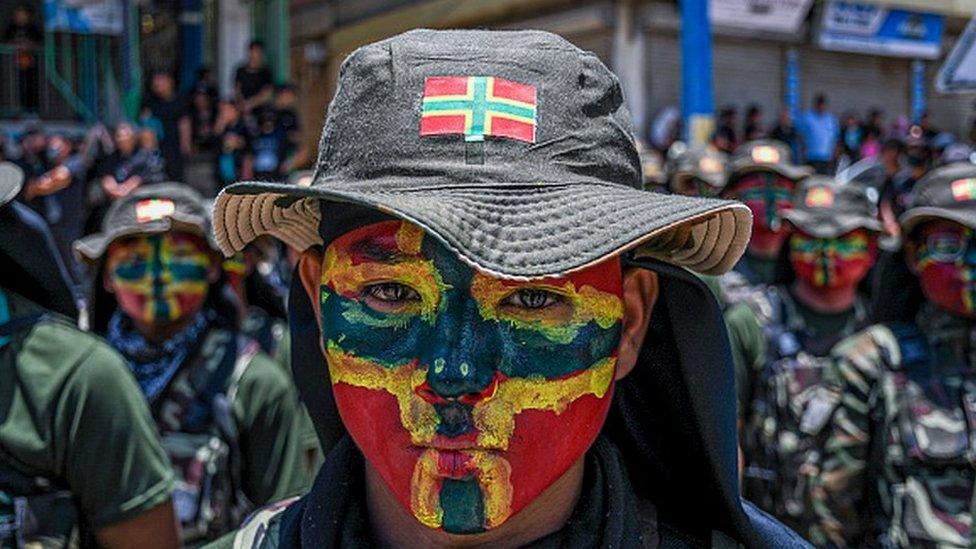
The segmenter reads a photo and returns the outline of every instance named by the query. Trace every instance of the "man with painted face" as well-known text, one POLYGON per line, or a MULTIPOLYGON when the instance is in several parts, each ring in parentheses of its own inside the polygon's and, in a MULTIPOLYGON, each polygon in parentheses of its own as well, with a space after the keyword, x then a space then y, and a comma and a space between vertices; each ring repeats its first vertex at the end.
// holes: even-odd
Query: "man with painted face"
POLYGON ((738 498, 732 369, 720 313, 709 291, 687 269, 716 274, 729 270, 744 249, 749 231, 749 211, 738 203, 641 192, 640 165, 618 81, 596 57, 551 34, 532 31, 413 31, 357 50, 343 65, 338 90, 325 122, 318 166, 310 187, 260 182, 231 185, 215 199, 215 235, 225 254, 234 253, 262 234, 274 235, 302 252, 290 296, 293 370, 328 456, 309 495, 260 511, 226 544, 241 547, 432 546, 487 544, 502 546, 634 547, 683 541, 701 547, 800 543, 797 537, 738 498))
POLYGON ((74 250, 97 270, 93 303, 93 328, 122 354, 148 402, 176 474, 181 478, 176 491, 177 513, 183 525, 184 543, 192 544, 217 537, 238 524, 252 506, 303 492, 308 480, 301 444, 301 414, 296 392, 284 371, 261 352, 256 342, 239 334, 235 303, 224 300, 225 286, 205 204, 197 192, 182 184, 165 183, 137 189, 114 203, 105 216, 101 232, 76 241, 74 250))
MULTIPOLYGON (((913 205, 898 219, 905 239, 904 254, 907 266, 916 277, 925 299, 917 313, 905 315, 906 320, 875 325, 837 345, 818 404, 808 407, 803 422, 825 424, 821 458, 804 471, 809 475, 811 506, 817 517, 813 540, 818 543, 899 547, 971 547, 974 540, 972 529, 975 471, 972 456, 976 426, 976 232, 976 165, 954 164, 933 170, 917 184, 913 205)), ((885 277, 878 292, 911 293, 909 286, 883 287, 886 280, 904 280, 898 277, 885 277)))
POLYGON ((817 430, 802 420, 805 409, 818 392, 831 348, 842 339, 867 325, 867 306, 856 290, 874 263, 877 253, 877 238, 882 229, 867 195, 856 185, 838 185, 831 177, 812 176, 802 181, 794 199, 794 207, 781 215, 791 228, 787 254, 795 276, 792 283, 767 287, 761 293, 761 298, 747 301, 761 320, 765 354, 761 368, 750 372, 744 390, 748 395, 747 408, 742 411, 745 425, 743 443, 746 460, 744 488, 745 495, 801 533, 809 526, 811 514, 805 500, 806 478, 799 473, 818 448, 817 430))
POLYGON ((0 163, 0 257, 3 267, 0 273, 0 547, 120 547, 178 548, 179 536, 172 499, 174 478, 146 406, 121 357, 101 340, 76 328, 78 312, 69 275, 43 218, 25 205, 12 200, 20 191, 25 174, 11 163, 0 163))
POLYGON ((741 201, 750 209, 753 215, 752 235, 745 255, 734 270, 750 285, 773 283, 782 248, 789 236, 788 228, 784 226, 782 213, 791 208, 797 181, 810 174, 810 169, 792 164, 790 149, 784 144, 776 141, 760 140, 745 143, 738 148, 730 163, 728 180, 721 194, 723 198, 741 201))

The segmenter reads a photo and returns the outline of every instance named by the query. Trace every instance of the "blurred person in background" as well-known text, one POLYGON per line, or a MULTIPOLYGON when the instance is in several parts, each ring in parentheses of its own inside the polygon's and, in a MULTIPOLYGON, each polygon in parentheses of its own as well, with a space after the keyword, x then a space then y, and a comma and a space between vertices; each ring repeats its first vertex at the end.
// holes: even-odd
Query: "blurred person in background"
POLYGON ((715 144, 720 151, 731 155, 736 149, 739 143, 739 137, 737 133, 738 119, 738 113, 734 106, 729 105, 722 108, 719 112, 714 140, 715 144))
POLYGON ((68 274, 44 222, 34 211, 10 199, 18 193, 24 173, 7 162, 0 164, 0 253, 5 265, 0 271, 0 449, 0 547, 81 547, 173 549, 179 546, 179 532, 172 501, 173 475, 145 403, 122 358, 102 340, 77 328, 79 314, 68 274))
POLYGON ((974 374, 976 370, 976 178, 976 165, 960 163, 934 169, 917 185, 914 202, 899 219, 905 244, 898 263, 906 276, 882 276, 878 293, 890 300, 919 289, 923 300, 838 344, 831 354, 821 403, 806 410, 811 422, 825 425, 820 457, 803 469, 810 482, 811 507, 816 519, 812 540, 819 545, 877 547, 969 547, 973 546, 972 509, 976 471, 971 455, 976 431, 974 374))
POLYGON ((789 108, 784 107, 779 110, 777 122, 770 132, 769 139, 784 143, 789 147, 792 154, 792 158, 796 159, 800 158, 800 138, 795 126, 794 121, 789 108))
POLYGON ((882 143, 880 133, 872 127, 866 126, 864 130, 863 137, 858 154, 858 158, 862 159, 869 158, 876 158, 882 153, 882 143))
POLYGON ((842 155, 846 156, 848 165, 858 161, 861 157, 860 153, 864 138, 864 132, 861 124, 854 113, 849 113, 844 116, 839 142, 839 146, 841 147, 842 155))
POLYGON ((39 106, 39 84, 38 57, 43 39, 43 35, 39 26, 35 23, 30 4, 24 3, 16 6, 13 11, 11 19, 3 34, 3 42, 16 46, 15 61, 20 105, 25 111, 36 112, 39 106))
POLYGON ((184 543, 189 545, 212 539, 237 525, 255 505, 302 493, 310 482, 302 443, 301 413, 295 388, 280 367, 262 352, 258 344, 240 333, 239 307, 228 291, 210 227, 208 206, 195 190, 178 182, 141 187, 116 202, 106 215, 101 230, 76 242, 75 249, 96 271, 92 303, 92 327, 124 357, 148 403, 177 476, 177 512, 183 526, 184 543))
POLYGON ((276 113, 270 109, 263 109, 257 116, 257 128, 250 141, 250 146, 253 157, 253 177, 258 180, 275 181, 282 178, 282 171, 289 145, 284 129, 278 125, 276 113))
POLYGON ((194 149, 198 152, 210 150, 214 142, 214 125, 216 113, 216 109, 215 105, 211 103, 211 97, 203 90, 195 90, 192 94, 190 100, 190 114, 192 123, 193 141, 194 149))
POLYGON ((804 113, 799 124, 799 129, 802 141, 804 154, 804 161, 811 166, 820 174, 828 174, 832 170, 835 157, 835 149, 839 134, 839 127, 837 119, 828 109, 829 103, 827 96, 821 93, 814 96, 812 109, 804 113))
POLYGON ((284 84, 277 88, 274 105, 277 117, 276 123, 286 140, 285 158, 280 169, 282 177, 286 177, 297 169, 305 165, 309 160, 308 151, 301 138, 301 125, 297 109, 297 98, 296 88, 291 84, 284 84))
POLYGON ((136 129, 132 124, 124 122, 117 125, 114 134, 115 149, 101 164, 102 174, 100 183, 106 197, 112 202, 130 193, 143 183, 142 176, 142 164, 145 156, 139 154, 136 129))
POLYGON ((689 196, 717 197, 726 183, 726 171, 728 156, 712 147, 689 147, 681 143, 677 143, 669 150, 666 165, 667 183, 668 191, 675 194, 681 194, 689 196))
POLYGON ((756 104, 750 104, 746 111, 743 129, 742 137, 744 141, 751 141, 760 139, 766 137, 766 132, 763 120, 763 112, 761 107, 756 104))
POLYGON ((183 176, 184 157, 192 153, 192 120, 183 100, 177 93, 174 79, 171 73, 164 71, 154 73, 151 80, 151 93, 145 106, 152 115, 160 121, 163 133, 157 135, 159 146, 166 163, 166 171, 170 180, 181 180, 183 176))
POLYGON ((214 172, 219 188, 240 180, 251 178, 253 174, 253 157, 251 149, 251 137, 252 129, 235 103, 231 101, 221 101, 218 106, 218 113, 214 128, 218 149, 216 154, 214 172))
POLYGON ((139 144, 140 148, 139 153, 142 157, 140 174, 143 184, 161 183, 170 179, 165 158, 160 148, 156 132, 149 128, 139 128, 139 144))
POLYGON ((265 53, 264 46, 261 41, 255 40, 248 45, 247 60, 236 69, 233 82, 235 99, 240 105, 245 115, 249 115, 267 105, 271 100, 273 92, 273 80, 271 72, 265 62, 265 53))
POLYGON ((817 396, 830 350, 842 339, 868 325, 868 300, 858 293, 858 287, 876 261, 882 225, 874 214, 873 205, 864 190, 854 185, 839 185, 833 178, 812 175, 801 182, 792 209, 783 212, 784 221, 792 227, 787 254, 795 279, 764 288, 755 299, 747 301, 763 327, 759 333, 763 340, 748 347, 762 347, 765 351, 760 367, 749 372, 745 378, 748 403, 744 416, 743 444, 746 463, 743 489, 746 497, 801 534, 808 535, 812 514, 807 497, 807 478, 799 473, 819 448, 818 430, 824 425, 804 420, 804 411, 817 396))

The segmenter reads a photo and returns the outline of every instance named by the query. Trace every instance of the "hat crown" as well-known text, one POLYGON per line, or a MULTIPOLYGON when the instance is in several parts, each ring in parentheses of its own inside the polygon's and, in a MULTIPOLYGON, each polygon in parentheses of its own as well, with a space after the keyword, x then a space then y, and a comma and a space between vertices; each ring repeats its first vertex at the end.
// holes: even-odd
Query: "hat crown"
POLYGON ((919 181, 915 188, 914 197, 911 207, 952 208, 976 208, 976 166, 967 162, 952 164, 934 169, 919 181))
POLYGON ((583 52, 560 37, 541 31, 451 31, 415 30, 356 50, 342 63, 336 95, 329 108, 322 135, 315 181, 369 181, 371 186, 401 188, 458 185, 564 184, 597 180, 641 188, 641 169, 620 85, 616 77, 591 53, 583 52))

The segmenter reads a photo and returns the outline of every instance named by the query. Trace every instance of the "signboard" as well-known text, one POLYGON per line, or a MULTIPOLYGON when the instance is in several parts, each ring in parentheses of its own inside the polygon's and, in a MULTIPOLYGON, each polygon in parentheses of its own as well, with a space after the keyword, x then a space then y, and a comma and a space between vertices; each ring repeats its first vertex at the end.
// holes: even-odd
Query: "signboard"
POLYGON ((709 0, 709 19, 711 24, 722 26, 742 29, 793 34, 797 33, 811 7, 813 0, 709 0))
POLYGON ((955 93, 976 91, 976 17, 974 17, 960 36, 953 49, 940 69, 936 79, 936 89, 941 93, 955 93))
POLYGON ((124 11, 123 0, 44 0, 44 16, 45 28, 49 31, 58 31, 85 34, 98 34, 121 35, 124 29, 124 11))
POLYGON ((934 59, 940 55, 944 20, 941 15, 886 8, 876 4, 862 4, 834 0, 825 4, 818 40, 821 49, 924 59, 934 59))

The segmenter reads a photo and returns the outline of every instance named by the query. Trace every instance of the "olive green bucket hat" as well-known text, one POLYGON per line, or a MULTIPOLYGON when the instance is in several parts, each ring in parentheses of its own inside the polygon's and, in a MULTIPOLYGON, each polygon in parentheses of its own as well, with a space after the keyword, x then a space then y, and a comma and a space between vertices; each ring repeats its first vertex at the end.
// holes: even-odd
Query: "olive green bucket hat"
POLYGON ((858 186, 848 184, 840 185, 832 178, 825 176, 812 176, 803 180, 796 192, 793 208, 782 213, 784 219, 805 233, 817 238, 835 238, 857 229, 861 228, 878 233, 883 232, 883 226, 877 216, 876 208, 864 190, 858 186))

